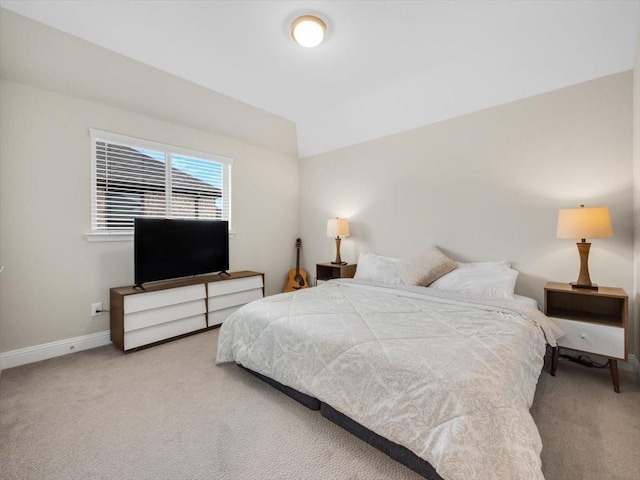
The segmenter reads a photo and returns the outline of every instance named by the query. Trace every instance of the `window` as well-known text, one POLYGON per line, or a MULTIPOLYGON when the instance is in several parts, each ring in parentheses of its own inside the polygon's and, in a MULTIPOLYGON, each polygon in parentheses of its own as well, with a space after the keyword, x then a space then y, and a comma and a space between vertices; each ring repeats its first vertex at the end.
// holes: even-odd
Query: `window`
POLYGON ((133 233, 133 218, 137 216, 151 217, 230 220, 230 182, 232 159, 217 155, 192 151, 186 149, 90 129, 92 145, 92 181, 91 230, 93 234, 133 233))

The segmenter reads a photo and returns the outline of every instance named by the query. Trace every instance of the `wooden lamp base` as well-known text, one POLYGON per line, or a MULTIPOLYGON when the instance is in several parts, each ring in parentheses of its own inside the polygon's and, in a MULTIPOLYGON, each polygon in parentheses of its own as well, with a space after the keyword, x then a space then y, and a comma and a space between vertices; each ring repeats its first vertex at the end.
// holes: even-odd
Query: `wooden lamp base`
POLYGON ((340 265, 345 265, 348 263, 341 260, 340 249, 341 240, 340 237, 336 237, 335 242, 336 240, 336 257, 335 261, 332 261, 331 264, 340 265))
POLYGON ((598 285, 591 282, 588 267, 588 259, 591 243, 586 243, 584 238, 582 241, 577 243, 580 259, 580 270, 577 282, 571 282, 572 288, 581 289, 587 289, 598 290, 598 285))

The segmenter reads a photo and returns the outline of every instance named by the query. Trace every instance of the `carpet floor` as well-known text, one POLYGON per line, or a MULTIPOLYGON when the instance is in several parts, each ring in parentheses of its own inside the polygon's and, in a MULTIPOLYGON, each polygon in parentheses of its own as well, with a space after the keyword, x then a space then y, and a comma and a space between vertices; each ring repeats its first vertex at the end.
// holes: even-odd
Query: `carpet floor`
MULTIPOLYGON (((56 479, 214 479, 218 480, 269 479, 417 480, 422 478, 322 417, 319 413, 306 408, 232 364, 214 366, 218 330, 213 330, 126 355, 107 346, 3 371, 0 380, 0 480, 56 479)), ((640 392, 630 372, 621 372, 621 394, 613 392, 608 369, 599 370, 561 361, 555 378, 543 371, 531 411, 543 439, 543 471, 547 480, 640 479, 640 392)))

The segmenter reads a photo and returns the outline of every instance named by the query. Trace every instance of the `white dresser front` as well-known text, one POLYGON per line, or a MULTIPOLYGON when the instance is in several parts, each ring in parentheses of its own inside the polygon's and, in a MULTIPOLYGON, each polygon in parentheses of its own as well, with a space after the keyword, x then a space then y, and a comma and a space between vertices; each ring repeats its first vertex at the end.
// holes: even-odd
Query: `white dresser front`
POLYGON ((263 280, 262 275, 253 276, 217 282, 212 282, 208 283, 208 327, 221 324, 230 315, 242 306, 252 301, 263 298, 263 280))
POLYGON ((126 296, 124 300, 124 349, 127 350, 151 343, 199 330, 207 327, 206 314, 206 293, 204 284, 200 284, 126 296))

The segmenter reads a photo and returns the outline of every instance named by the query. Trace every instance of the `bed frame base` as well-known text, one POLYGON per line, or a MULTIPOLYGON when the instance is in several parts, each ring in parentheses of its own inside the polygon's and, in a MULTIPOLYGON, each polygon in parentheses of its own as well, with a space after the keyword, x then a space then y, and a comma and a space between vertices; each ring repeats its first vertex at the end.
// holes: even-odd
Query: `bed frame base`
POLYGON ((326 404, 313 397, 307 395, 256 372, 238 364, 243 369, 312 410, 319 410, 324 417, 407 467, 429 480, 443 480, 430 464, 406 448, 391 441, 379 435, 326 404))
POLYGON ((325 403, 321 403, 321 414, 326 418, 385 454, 426 478, 430 480, 443 480, 429 463, 416 455, 405 447, 395 443, 379 435, 358 423, 325 403))
POLYGON ((321 402, 317 399, 280 383, 268 377, 247 368, 240 364, 237 365, 253 375, 300 403, 311 410, 320 410, 321 406, 321 402))

